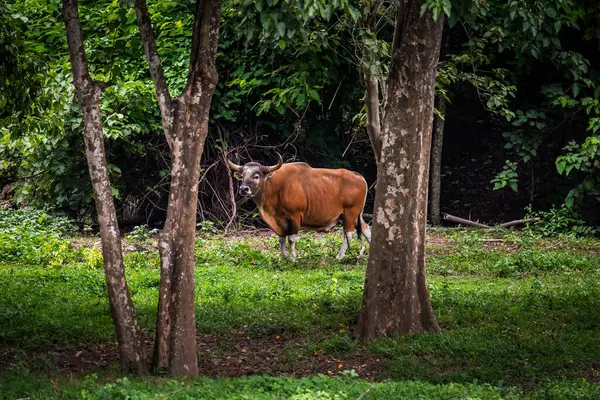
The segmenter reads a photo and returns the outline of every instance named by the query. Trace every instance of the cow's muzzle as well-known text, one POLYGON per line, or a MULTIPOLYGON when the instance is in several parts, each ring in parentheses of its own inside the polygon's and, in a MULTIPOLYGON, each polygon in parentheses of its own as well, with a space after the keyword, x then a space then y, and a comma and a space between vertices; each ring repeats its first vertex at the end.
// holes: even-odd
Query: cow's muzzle
POLYGON ((247 186, 240 186, 239 191, 242 196, 251 196, 251 189, 247 186))

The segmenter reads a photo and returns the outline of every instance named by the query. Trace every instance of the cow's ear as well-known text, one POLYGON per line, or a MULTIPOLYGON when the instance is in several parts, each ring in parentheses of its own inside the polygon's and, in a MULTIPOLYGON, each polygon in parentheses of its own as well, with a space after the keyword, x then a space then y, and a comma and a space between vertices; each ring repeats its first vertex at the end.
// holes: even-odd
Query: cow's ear
POLYGON ((234 172, 233 176, 238 180, 242 180, 242 178, 243 178, 241 173, 239 172, 234 172))
POLYGON ((268 179, 274 176, 275 172, 274 172, 267 174, 267 175, 265 179, 268 179))

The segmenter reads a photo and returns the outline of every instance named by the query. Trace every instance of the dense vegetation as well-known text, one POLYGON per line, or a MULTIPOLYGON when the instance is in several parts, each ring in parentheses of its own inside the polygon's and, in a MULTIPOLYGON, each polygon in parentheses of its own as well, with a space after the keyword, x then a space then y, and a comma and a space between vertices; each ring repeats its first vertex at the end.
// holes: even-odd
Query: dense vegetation
MULTIPOLYGON (((439 94, 447 97, 442 186, 442 211, 491 221, 521 216, 526 205, 532 204, 534 211, 565 203, 580 209, 587 221, 597 222, 598 169, 600 146, 598 140, 598 47, 600 8, 594 0, 546 0, 528 8, 518 1, 453 4, 447 23, 438 76, 439 94)), ((382 15, 376 35, 360 26, 362 2, 340 2, 341 8, 329 7, 312 13, 292 7, 281 11, 259 1, 248 4, 232 0, 224 3, 218 59, 219 83, 212 106, 209 142, 204 155, 199 216, 217 223, 228 221, 231 212, 227 172, 219 157, 220 149, 229 148, 234 156, 271 161, 273 145, 289 159, 305 160, 316 166, 350 167, 364 174, 370 183, 375 181, 375 167, 364 125, 362 69, 385 76, 392 31, 391 13, 382 15)), ((81 111, 74 98, 58 0, 5 1, 1 3, 3 47, 0 128, 0 186, 16 183, 16 202, 56 208, 84 221, 94 214, 83 152, 81 111)), ((94 79, 113 83, 101 98, 111 177, 121 219, 125 226, 163 219, 168 187, 168 150, 161 131, 160 118, 132 7, 126 2, 82 1, 80 6, 90 68, 94 79)), ((163 0, 149 4, 166 76, 172 91, 178 93, 185 81, 191 37, 192 3, 163 0)))
MULTIPOLYGON (((466 230, 434 230, 428 235, 429 285, 435 312, 445 333, 393 337, 364 345, 352 339, 352 332, 360 304, 366 258, 358 258, 358 245, 351 246, 349 259, 334 260, 341 234, 305 235, 299 242, 299 260, 295 263, 280 259, 276 236, 218 236, 211 225, 205 225, 197 239, 196 274, 196 306, 201 374, 216 377, 235 377, 251 373, 284 374, 298 377, 318 373, 340 377, 333 380, 324 377, 300 378, 197 379, 183 383, 160 378, 115 380, 117 356, 97 237, 72 237, 68 221, 27 210, 17 214, 11 211, 0 212, 0 293, 0 366, 5 370, 0 376, 1 398, 120 398, 125 392, 136 398, 156 398, 207 393, 205 398, 277 398, 350 398, 355 398, 372 386, 365 377, 378 382, 365 398, 386 398, 386 394, 440 398, 467 395, 482 398, 520 398, 525 395, 543 399, 596 398, 599 388, 583 381, 598 383, 600 301, 598 297, 600 270, 598 240, 565 235, 548 240, 543 231, 530 229, 520 234, 508 231, 488 233, 466 230), (17 234, 19 241, 5 240, 17 234), (68 379, 65 372, 76 373, 68 379)), ((159 270, 154 236, 146 228, 138 228, 125 240, 127 276, 142 328, 150 335, 155 323, 159 270)))

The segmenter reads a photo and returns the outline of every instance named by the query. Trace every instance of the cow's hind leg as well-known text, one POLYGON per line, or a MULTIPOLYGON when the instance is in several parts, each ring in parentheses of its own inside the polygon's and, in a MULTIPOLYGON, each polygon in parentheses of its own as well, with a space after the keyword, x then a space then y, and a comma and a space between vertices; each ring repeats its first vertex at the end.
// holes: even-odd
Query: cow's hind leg
POLYGON ((344 231, 344 237, 342 245, 337 256, 338 260, 339 259, 343 258, 351 240, 352 236, 354 235, 354 231, 352 231, 348 232, 344 231))
MULTIPOLYGON (((361 215, 362 209, 357 206, 357 207, 346 208, 342 216, 342 220, 344 231, 344 240, 341 248, 338 254, 337 258, 339 259, 343 258, 357 227, 357 223, 360 223, 362 220, 361 215)), ((360 232, 363 233, 362 224, 361 226, 360 232)), ((370 238, 370 231, 369 233, 369 240, 370 238)))

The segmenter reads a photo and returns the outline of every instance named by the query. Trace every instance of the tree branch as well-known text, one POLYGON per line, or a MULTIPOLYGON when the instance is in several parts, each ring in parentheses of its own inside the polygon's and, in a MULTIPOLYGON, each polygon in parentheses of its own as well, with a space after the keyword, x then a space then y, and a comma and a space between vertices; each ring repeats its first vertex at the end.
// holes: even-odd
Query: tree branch
POLYGON ((184 90, 184 95, 194 97, 200 95, 198 81, 201 79, 209 79, 208 83, 216 86, 218 80, 218 76, 214 62, 218 45, 219 31, 219 27, 221 15, 221 0, 196 0, 196 4, 190 61, 187 84, 184 90))
POLYGON ((165 79, 160 58, 157 51, 155 38, 152 29, 151 20, 145 0, 134 0, 134 6, 136 14, 137 22, 140 33, 145 55, 157 95, 158 102, 162 117, 162 123, 166 138, 170 148, 172 149, 172 136, 170 127, 172 126, 173 118, 173 113, 172 100, 165 79))
POLYGON ((529 218, 517 220, 512 221, 499 224, 495 226, 491 226, 458 217, 446 213, 443 215, 443 219, 452 222, 459 224, 473 226, 489 230, 493 230, 502 228, 506 228, 518 225, 530 224, 531 223, 539 222, 541 218, 529 218))
POLYGON ((410 4, 411 0, 402 0, 398 2, 398 9, 397 13, 395 29, 393 39, 391 51, 391 63, 392 65, 397 62, 397 59, 401 56, 396 52, 399 50, 403 35, 404 35, 405 17, 405 8, 410 10, 410 4))
POLYGON ((442 219, 459 224, 478 227, 480 228, 489 229, 493 229, 493 227, 477 222, 468 220, 448 214, 444 214, 442 219))

